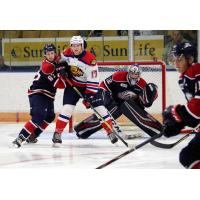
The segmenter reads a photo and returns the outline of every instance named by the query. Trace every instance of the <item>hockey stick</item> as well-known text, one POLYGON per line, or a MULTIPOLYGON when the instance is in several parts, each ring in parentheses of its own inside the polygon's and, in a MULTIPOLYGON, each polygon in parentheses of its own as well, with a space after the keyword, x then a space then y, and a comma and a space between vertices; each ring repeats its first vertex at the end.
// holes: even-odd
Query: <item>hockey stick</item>
POLYGON ((177 141, 173 143, 169 144, 160 143, 156 141, 152 141, 151 144, 159 148, 169 149, 172 148, 178 144, 182 141, 186 139, 187 138, 192 134, 198 133, 200 128, 200 124, 198 125, 193 129, 189 131, 191 132, 189 132, 177 141))
MULTIPOLYGON (((93 106, 90 104, 91 109, 92 109, 99 118, 105 123, 108 128, 112 131, 112 129, 110 125, 106 121, 93 106)), ((87 101, 82 94, 77 88, 78 87, 75 87, 67 77, 65 77, 65 81, 75 90, 80 97, 87 101)), ((120 139, 122 143, 124 143, 125 146, 129 147, 128 143, 125 141, 124 140, 118 133, 117 135, 117 131, 115 128, 113 133, 120 139)), ((108 113, 110 116, 112 115, 108 112, 108 113)), ((115 119, 111 118, 112 121, 115 119)))
POLYGON ((160 133, 150 138, 138 145, 137 145, 134 147, 115 157, 112 159, 97 167, 96 169, 101 169, 106 167, 107 166, 120 159, 134 151, 153 141, 158 138, 162 136, 164 134, 160 133))
MULTIPOLYGON (((162 130, 162 124, 151 115, 147 112, 145 110, 141 109, 135 104, 132 101, 131 104, 125 101, 125 104, 132 114, 136 115, 137 117, 138 122, 139 122, 143 120, 143 121, 143 123, 139 123, 138 125, 143 131, 149 135, 151 135, 148 133, 148 129, 144 129, 145 125, 145 121, 152 121, 152 123, 149 123, 148 127, 150 128, 151 126, 151 132, 155 132, 155 134, 158 134, 154 131, 158 131, 158 129, 160 133, 162 130), (152 126, 154 124, 160 127, 159 130, 157 126, 157 128, 152 126)), ((174 143, 170 144, 166 144, 158 142, 159 141, 155 141, 149 142, 154 146, 160 148, 168 149, 172 148, 178 144, 189 136, 189 134, 186 135, 174 143)))
POLYGON ((159 148, 170 149, 177 145, 178 144, 182 141, 189 137, 189 135, 192 133, 189 133, 185 135, 177 141, 173 143, 169 144, 159 143, 161 142, 153 141, 151 143, 152 145, 159 148))

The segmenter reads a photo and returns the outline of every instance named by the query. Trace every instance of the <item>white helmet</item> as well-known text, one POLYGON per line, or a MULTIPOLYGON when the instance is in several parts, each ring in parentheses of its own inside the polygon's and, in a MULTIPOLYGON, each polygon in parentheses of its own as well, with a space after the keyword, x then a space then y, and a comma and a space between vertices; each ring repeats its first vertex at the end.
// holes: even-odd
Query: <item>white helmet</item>
POLYGON ((82 44, 83 48, 84 46, 84 41, 82 37, 80 36, 73 36, 70 40, 70 46, 73 44, 82 44))
POLYGON ((140 65, 135 64, 133 65, 131 65, 128 69, 128 80, 130 84, 131 85, 135 85, 140 79, 142 71, 140 67, 138 66, 140 65))

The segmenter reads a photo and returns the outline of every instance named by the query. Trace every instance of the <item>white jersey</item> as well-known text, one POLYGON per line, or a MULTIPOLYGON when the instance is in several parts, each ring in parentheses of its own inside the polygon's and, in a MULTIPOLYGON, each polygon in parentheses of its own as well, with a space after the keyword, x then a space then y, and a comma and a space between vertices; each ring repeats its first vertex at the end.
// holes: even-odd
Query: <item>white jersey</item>
POLYGON ((85 93, 96 93, 98 90, 99 82, 99 78, 98 65, 97 65, 95 56, 90 52, 85 50, 80 54, 82 55, 76 56, 74 55, 70 48, 68 49, 66 49, 61 55, 61 62, 64 61, 66 61, 70 67, 70 71, 72 76, 71 80, 74 86, 79 87, 86 87, 86 89, 85 93))

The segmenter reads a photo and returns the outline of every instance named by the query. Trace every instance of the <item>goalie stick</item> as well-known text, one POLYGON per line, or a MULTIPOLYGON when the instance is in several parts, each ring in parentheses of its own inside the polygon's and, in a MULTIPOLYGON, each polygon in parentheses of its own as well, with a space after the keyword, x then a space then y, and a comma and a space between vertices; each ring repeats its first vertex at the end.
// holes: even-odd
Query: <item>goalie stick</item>
MULTIPOLYGON (((158 130, 160 134, 161 131, 162 133, 162 124, 151 115, 147 112, 139 107, 133 102, 125 102, 125 103, 122 107, 125 111, 125 107, 129 109, 130 113, 128 113, 130 119, 131 115, 129 114, 132 113, 133 115, 137 115, 138 116, 134 118, 138 120, 134 122, 144 131, 144 132, 151 136, 152 133, 157 134, 158 130), (148 130, 147 128, 148 126, 148 130), (151 135, 150 133, 151 131, 151 135)), ((174 143, 169 144, 161 143, 157 141, 155 141, 149 142, 154 146, 160 148, 168 149, 172 148, 178 144, 189 136, 189 133, 174 143)), ((193 132, 195 132, 194 130, 193 132)))
MULTIPOLYGON (((112 118, 110 113, 109 112, 108 110, 109 117, 110 116, 113 124, 114 123, 116 124, 112 127, 114 127, 114 133, 121 141, 126 147, 129 147, 128 143, 116 132, 122 132, 121 130, 115 121, 114 118, 112 118), (117 130, 115 127, 118 126, 117 130)), ((103 121, 104 121, 104 122, 109 129, 112 130, 112 128, 110 126, 105 120, 99 113, 91 104, 90 106, 92 110, 93 108, 93 110, 98 117, 103 121)), ((66 76, 65 79, 70 86, 76 91, 79 96, 85 100, 84 96, 81 93, 71 82, 66 76)))
POLYGON ((150 138, 138 145, 137 145, 134 147, 115 157, 112 159, 97 167, 96 169, 101 169, 106 167, 107 166, 120 159, 134 151, 153 141, 162 136, 163 134, 161 133, 159 134, 158 134, 150 138))

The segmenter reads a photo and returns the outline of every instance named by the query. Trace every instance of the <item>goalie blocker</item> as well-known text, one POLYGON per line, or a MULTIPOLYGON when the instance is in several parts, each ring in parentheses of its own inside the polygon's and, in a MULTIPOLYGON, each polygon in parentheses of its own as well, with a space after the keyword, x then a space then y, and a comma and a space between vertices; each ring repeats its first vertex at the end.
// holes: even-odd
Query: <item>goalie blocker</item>
MULTIPOLYGON (((154 101, 157 97, 157 86, 154 84, 151 83, 147 84, 142 94, 137 99, 133 98, 127 98, 129 95, 129 93, 124 93, 126 100, 122 102, 118 103, 114 102, 110 93, 103 91, 102 93, 102 97, 104 101, 105 105, 105 106, 113 117, 115 119, 119 118, 122 114, 124 115, 137 126, 143 130, 146 133, 152 137, 153 136, 160 132, 162 127, 160 123, 144 110, 144 107, 150 107, 154 101)), ((78 137, 82 139, 85 139, 89 137, 97 131, 101 129, 102 128, 100 122, 100 120, 93 114, 94 115, 90 116, 75 126, 74 129, 75 130, 78 137)))

